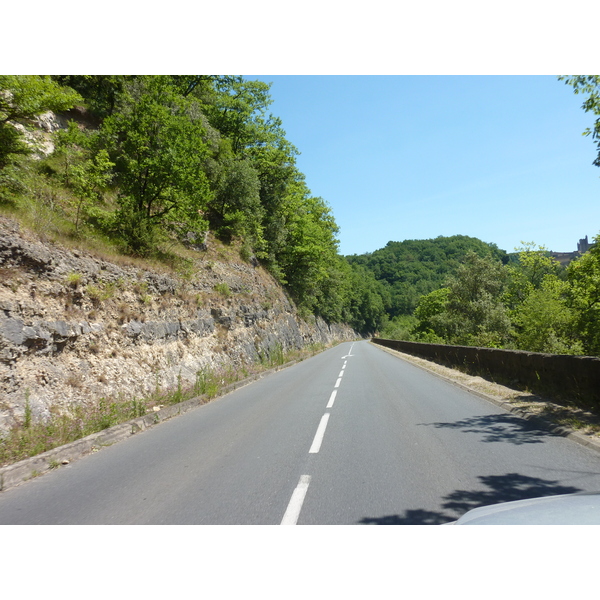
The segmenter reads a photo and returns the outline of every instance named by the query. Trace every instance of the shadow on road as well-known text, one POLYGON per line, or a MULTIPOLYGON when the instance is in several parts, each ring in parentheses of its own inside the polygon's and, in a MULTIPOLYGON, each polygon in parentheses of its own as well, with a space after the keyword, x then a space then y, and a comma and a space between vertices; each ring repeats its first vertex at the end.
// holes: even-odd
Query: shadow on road
POLYGON ((466 433, 472 433, 481 434, 483 442, 508 442, 516 445, 536 443, 543 443, 546 437, 556 435, 543 428, 537 427, 534 423, 516 415, 508 414, 496 414, 492 415, 477 416, 453 422, 420 423, 421 426, 432 426, 436 428, 461 430, 466 433))
POLYGON ((366 517, 360 520, 359 524, 390 525, 438 525, 455 520, 467 511, 477 507, 516 500, 579 492, 584 490, 575 487, 562 485, 557 481, 525 476, 517 473, 509 473, 504 475, 481 476, 478 478, 487 489, 469 490, 457 490, 444 497, 441 506, 442 510, 438 511, 423 510, 419 509, 407 510, 400 514, 377 517, 366 517))

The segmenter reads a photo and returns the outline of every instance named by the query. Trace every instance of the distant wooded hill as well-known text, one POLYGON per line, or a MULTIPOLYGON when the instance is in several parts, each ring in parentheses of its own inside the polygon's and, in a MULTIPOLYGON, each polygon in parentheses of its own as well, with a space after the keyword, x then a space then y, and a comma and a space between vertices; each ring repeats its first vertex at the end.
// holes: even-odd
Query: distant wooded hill
POLYGON ((367 254, 346 256, 350 265, 359 265, 372 272, 376 280, 383 284, 385 309, 390 317, 412 314, 420 297, 442 287, 449 276, 453 274, 469 252, 473 252, 483 258, 492 258, 507 264, 509 260, 509 255, 492 243, 487 243, 472 237, 461 235, 446 237, 440 236, 434 239, 418 240, 407 240, 400 242, 391 241, 383 248, 367 254))

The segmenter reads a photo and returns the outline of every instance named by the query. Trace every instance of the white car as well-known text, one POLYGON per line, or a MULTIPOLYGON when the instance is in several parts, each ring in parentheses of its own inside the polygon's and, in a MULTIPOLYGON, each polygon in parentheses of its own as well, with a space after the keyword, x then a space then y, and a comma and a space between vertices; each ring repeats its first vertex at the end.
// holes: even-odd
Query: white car
POLYGON ((467 512, 457 520, 447 525, 587 525, 600 524, 600 492, 582 492, 578 493, 514 501, 476 508, 467 512))

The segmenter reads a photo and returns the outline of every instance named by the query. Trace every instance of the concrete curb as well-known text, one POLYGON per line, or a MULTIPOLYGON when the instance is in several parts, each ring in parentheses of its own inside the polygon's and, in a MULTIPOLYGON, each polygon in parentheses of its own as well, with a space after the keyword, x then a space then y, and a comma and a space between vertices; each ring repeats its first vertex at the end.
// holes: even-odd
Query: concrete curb
MULTIPOLYGON (((572 429, 555 423, 541 416, 532 414, 512 405, 508 402, 497 399, 477 390, 472 389, 468 386, 449 378, 435 371, 415 362, 407 361, 411 364, 428 372, 462 389, 480 397, 516 415, 529 421, 538 426, 547 430, 553 434, 565 437, 583 446, 587 447, 600 453, 600 440, 596 441, 572 429)), ((403 360, 403 357, 399 356, 397 351, 387 347, 369 342, 375 346, 403 360)))
POLYGON ((222 397, 237 389, 249 384, 257 380, 298 363, 307 358, 289 362, 231 384, 222 389, 217 397, 209 398, 205 395, 196 397, 180 403, 167 406, 159 410, 114 426, 67 444, 37 455, 0 468, 0 493, 65 464, 69 464, 78 459, 118 442, 167 420, 185 413, 197 407, 222 397))

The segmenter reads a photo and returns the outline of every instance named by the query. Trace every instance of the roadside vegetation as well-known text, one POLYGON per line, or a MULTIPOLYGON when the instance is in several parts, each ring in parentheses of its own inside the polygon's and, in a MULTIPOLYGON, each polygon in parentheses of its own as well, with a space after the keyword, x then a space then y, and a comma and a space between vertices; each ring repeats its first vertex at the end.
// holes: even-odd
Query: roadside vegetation
MULTIPOLYGON (((427 280, 423 277, 417 281, 420 286, 431 285, 434 289, 420 296, 412 290, 415 300, 414 310, 402 313, 399 308, 381 331, 381 337, 433 343, 513 349, 559 354, 600 356, 600 243, 600 235, 591 249, 566 267, 562 267, 547 250, 532 243, 525 243, 514 256, 497 259, 493 254, 483 255, 470 249, 456 265, 437 261, 435 279, 427 280), (440 271, 447 273, 442 280, 439 275, 440 271)), ((411 269, 420 264, 418 258, 409 263, 411 269)), ((439 239, 428 242, 445 242, 451 238, 439 239)), ((399 260, 399 271, 407 264, 399 260)), ((404 288, 411 287, 402 281, 404 288)))
POLYGON ((0 76, 0 210, 48 239, 81 246, 100 253, 160 262, 183 271, 192 264, 188 253, 204 251, 208 234, 239 249, 239 255, 250 263, 263 265, 290 294, 302 316, 317 315, 330 322, 343 322, 368 335, 379 327, 385 311, 373 275, 348 263, 338 252, 338 228, 328 203, 312 195, 295 163, 298 151, 286 138, 281 120, 268 112, 271 101, 268 84, 233 76, 0 76), (52 109, 63 119, 63 128, 42 135, 33 124, 52 109), (51 143, 54 151, 35 149, 51 143))
MULTIPOLYGON (((243 259, 266 267, 285 288, 305 319, 316 314, 330 323, 345 322, 362 334, 422 341, 521 349, 540 352, 600 355, 600 251, 597 246, 563 269, 543 247, 527 242, 511 256, 493 244, 465 236, 395 242, 366 255, 342 257, 338 252, 338 228, 328 203, 312 195, 295 163, 298 151, 286 138, 281 120, 270 113, 270 85, 238 76, 64 76, 0 76, 0 209, 45 237, 117 257, 158 262, 184 273, 191 268, 190 253, 205 251, 208 231, 221 242, 236 248, 243 259), (67 126, 46 135, 55 147, 51 153, 36 154, 32 122, 50 109, 60 114, 67 126)), ((585 98, 583 109, 597 116, 594 126, 583 133, 594 138, 599 151, 595 164, 600 166, 600 76, 559 77, 585 98)), ((227 289, 216 290, 226 298, 227 289)))
POLYGON ((102 398, 84 405, 74 405, 67 411, 57 408, 50 408, 50 417, 44 420, 33 420, 30 406, 27 401, 23 422, 15 425, 4 435, 0 433, 0 467, 34 456, 136 418, 156 412, 166 406, 179 404, 193 398, 202 397, 203 401, 207 402, 220 396, 228 386, 270 369, 284 365, 289 362, 303 360, 326 349, 324 345, 316 344, 297 350, 284 352, 280 346, 273 349, 269 354, 263 352, 254 364, 248 364, 238 368, 229 367, 199 370, 193 385, 185 387, 180 380, 174 389, 164 391, 158 388, 150 395, 144 398, 102 398))

